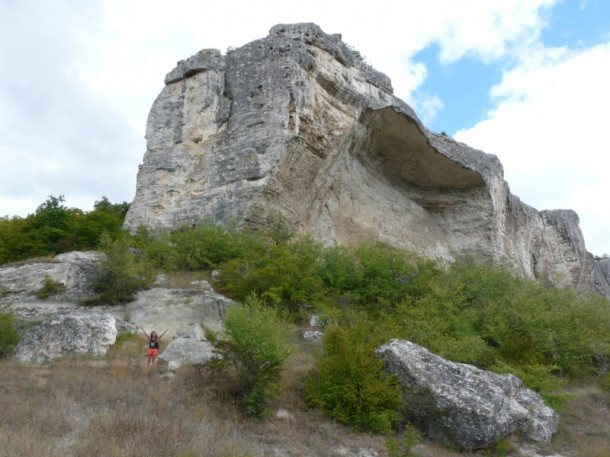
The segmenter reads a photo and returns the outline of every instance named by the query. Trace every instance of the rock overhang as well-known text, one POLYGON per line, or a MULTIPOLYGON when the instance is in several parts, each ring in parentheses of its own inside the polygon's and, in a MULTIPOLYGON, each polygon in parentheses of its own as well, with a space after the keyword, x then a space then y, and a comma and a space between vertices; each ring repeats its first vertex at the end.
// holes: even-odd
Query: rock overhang
POLYGON ((202 217, 221 224, 236 220, 249 224, 265 224, 269 213, 279 213, 302 232, 320 233, 326 243, 356 242, 362 235, 431 257, 452 259, 466 254, 493 259, 510 258, 525 276, 548 279, 566 274, 579 289, 593 283, 596 290, 610 292, 607 277, 587 252, 576 218, 558 225, 511 194, 498 158, 426 129, 410 106, 392 95, 390 78, 365 64, 343 41, 340 34, 326 34, 315 23, 274 25, 267 36, 226 53, 208 48, 181 62, 167 75, 165 87, 152 107, 147 127, 148 150, 138 177, 138 189, 126 219, 126 227, 133 229, 141 224, 170 228, 186 223, 195 225, 202 217), (355 167, 348 165, 349 160, 362 164, 355 167))
POLYGON ((485 181, 479 172, 447 157, 431 145, 429 139, 415 120, 392 107, 388 107, 380 109, 365 111, 360 120, 366 127, 369 132, 370 141, 366 146, 366 151, 362 152, 363 159, 371 165, 380 169, 391 178, 422 189, 434 188, 439 189, 467 189, 486 185, 485 181))

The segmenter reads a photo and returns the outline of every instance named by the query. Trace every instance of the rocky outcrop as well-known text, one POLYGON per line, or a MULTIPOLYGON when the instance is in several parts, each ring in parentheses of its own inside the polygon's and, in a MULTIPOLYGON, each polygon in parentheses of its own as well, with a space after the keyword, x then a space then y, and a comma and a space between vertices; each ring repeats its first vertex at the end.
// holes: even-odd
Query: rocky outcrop
POLYGON ((222 295, 215 293, 210 284, 205 281, 195 281, 187 287, 177 288, 167 284, 164 277, 160 276, 152 289, 139 292, 133 301, 123 305, 90 307, 84 308, 80 304, 83 300, 96 296, 92 286, 96 277, 95 266, 103 254, 96 252, 72 252, 56 256, 51 260, 33 261, 0 267, 0 305, 10 304, 12 309, 20 320, 36 325, 57 315, 79 310, 83 311, 100 312, 111 315, 116 319, 119 330, 126 331, 135 331, 134 323, 149 329, 169 329, 170 335, 194 323, 199 323, 216 332, 222 328, 222 320, 229 306, 234 306, 235 302, 222 295), (48 278, 63 287, 60 292, 41 299, 36 296, 48 278))
POLYGON ((44 287, 47 278, 63 286, 62 290, 47 297, 50 302, 72 301, 77 302, 94 296, 95 294, 90 286, 95 276, 95 266, 102 254, 95 252, 80 252, 76 251, 55 256, 52 260, 38 261, 29 261, 13 265, 0 266, 0 304, 13 303, 26 303, 36 299, 36 293, 44 287))
POLYGON ((228 308, 237 304, 233 301, 214 292, 210 284, 201 280, 192 282, 187 286, 177 288, 163 275, 158 276, 153 289, 140 291, 133 301, 122 305, 86 307, 80 305, 81 300, 95 296, 92 286, 95 278, 95 266, 102 254, 94 252, 74 252, 60 255, 51 260, 35 261, 0 267, 0 306, 8 304, 20 323, 21 330, 31 329, 24 334, 15 355, 18 360, 32 362, 46 362, 75 353, 104 354, 118 332, 137 332, 136 326, 159 331, 167 329, 169 335, 180 335, 186 343, 172 342, 172 350, 166 355, 176 366, 187 361, 204 365, 211 357, 211 346, 202 335, 186 335, 183 329, 188 328, 194 324, 201 325, 214 332, 222 331, 222 320, 228 308), (48 278, 61 286, 60 292, 41 299, 37 294, 48 278))
POLYGON ((199 222, 203 217, 221 225, 232 221, 259 226, 267 224, 271 215, 279 214, 301 233, 310 232, 326 243, 348 244, 364 240, 378 240, 429 257, 453 260, 463 255, 500 259, 507 258, 527 276, 564 283, 584 291, 592 287, 610 294, 607 277, 597 275, 596 262, 586 251, 576 214, 571 211, 537 211, 510 194, 499 159, 426 129, 410 107, 394 96, 389 78, 363 63, 341 40, 340 35, 327 35, 316 24, 276 25, 267 36, 224 55, 209 48, 182 62, 166 76, 165 86, 150 110, 146 131, 147 150, 138 175, 136 196, 126 217, 126 227, 134 229, 139 225, 170 228, 199 222))
POLYGON ((421 414, 426 434, 435 439, 449 441, 461 449, 470 450, 486 447, 494 441, 503 439, 519 432, 526 438, 539 443, 549 443, 558 426, 558 415, 546 405, 538 394, 526 388, 518 378, 510 374, 497 374, 481 370, 471 365, 450 362, 413 343, 402 340, 392 340, 377 350, 378 356, 385 358, 385 371, 398 376, 402 385, 410 389, 416 395, 430 395, 429 403, 422 402, 421 414))
POLYGON ((15 351, 14 357, 17 361, 40 363, 47 362, 74 354, 91 354, 97 356, 105 354, 110 346, 115 342, 117 334, 116 321, 112 316, 106 314, 83 311, 74 311, 64 314, 56 315, 23 335, 15 351))

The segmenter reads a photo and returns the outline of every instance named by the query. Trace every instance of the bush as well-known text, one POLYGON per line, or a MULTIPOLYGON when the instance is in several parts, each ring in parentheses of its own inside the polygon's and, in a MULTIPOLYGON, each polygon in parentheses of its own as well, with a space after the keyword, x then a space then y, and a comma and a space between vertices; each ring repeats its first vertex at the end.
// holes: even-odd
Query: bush
POLYGON ((99 245, 101 233, 105 232, 116 238, 121 234, 124 217, 129 205, 124 202, 120 204, 112 204, 105 197, 95 203, 93 211, 86 212, 73 208, 68 208, 63 205, 64 197, 49 196, 47 200, 37 208, 36 212, 24 218, 16 217, 10 218, 6 217, 0 218, 0 264, 17 261, 29 258, 57 254, 74 250, 96 249, 99 245))
POLYGON ((275 309, 264 306, 260 300, 251 295, 245 306, 233 307, 228 310, 224 320, 226 331, 226 339, 218 344, 224 358, 234 365, 236 372, 235 379, 242 395, 246 411, 253 416, 260 417, 268 413, 268 402, 271 396, 279 386, 280 374, 284 361, 291 351, 289 346, 290 334, 288 326, 275 309))
POLYGON ((89 300, 85 303, 90 305, 104 303, 113 305, 130 301, 134 298, 136 292, 146 287, 152 279, 152 271, 146 263, 137 259, 136 255, 129 245, 128 239, 124 237, 113 240, 107 234, 103 234, 101 240, 102 251, 106 254, 97 266, 98 278, 93 288, 98 295, 95 299, 89 300))
POLYGON ((234 259, 224 264, 216 283, 220 291, 237 300, 243 301, 251 294, 255 294, 263 299, 268 305, 288 307, 295 315, 302 303, 315 303, 320 300, 323 295, 322 285, 317 272, 317 260, 320 247, 308 237, 294 242, 275 242, 255 256, 234 259))
POLYGON ((404 402, 398 378, 382 373, 383 360, 378 360, 374 351, 383 338, 372 325, 361 320, 347 327, 336 327, 326 330, 324 338, 324 351, 318 358, 316 365, 316 373, 307 381, 307 400, 309 405, 325 410, 335 419, 354 426, 359 430, 367 430, 375 432, 388 432, 397 418, 397 408, 404 402))
POLYGON ((11 355, 19 342, 20 337, 16 329, 16 319, 9 307, 0 307, 0 359, 11 355))
POLYGON ((42 287, 36 291, 35 296, 39 299, 44 299, 50 296, 59 294, 64 292, 66 288, 65 284, 61 282, 54 280, 47 275, 45 279, 42 287))

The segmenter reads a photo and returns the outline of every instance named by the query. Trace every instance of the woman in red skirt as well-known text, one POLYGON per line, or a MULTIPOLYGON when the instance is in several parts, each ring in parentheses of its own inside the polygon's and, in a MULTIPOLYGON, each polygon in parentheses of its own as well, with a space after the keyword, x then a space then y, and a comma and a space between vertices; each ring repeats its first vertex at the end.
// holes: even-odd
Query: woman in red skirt
POLYGON ((149 336, 143 328, 139 327, 149 341, 148 348, 148 361, 147 365, 149 366, 155 363, 157 357, 159 352, 159 341, 167 331, 167 329, 159 336, 157 336, 157 332, 153 330, 149 336))

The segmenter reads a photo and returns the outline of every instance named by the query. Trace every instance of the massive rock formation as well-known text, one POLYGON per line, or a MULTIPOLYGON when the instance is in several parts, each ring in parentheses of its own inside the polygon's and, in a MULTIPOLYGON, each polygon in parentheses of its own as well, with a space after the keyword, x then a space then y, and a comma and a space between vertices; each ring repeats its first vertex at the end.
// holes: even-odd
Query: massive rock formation
POLYGON ((126 218, 126 227, 134 229, 139 225, 170 228, 199 222, 204 217, 222 225, 235 220, 242 224, 265 225, 273 214, 280 214, 301 233, 312 232, 323 242, 347 244, 363 240, 377 240, 430 257, 453 260, 465 254, 496 259, 507 258, 527 276, 565 283, 582 290, 610 291, 606 277, 587 251, 575 212, 560 210, 539 212, 510 194, 499 159, 426 129, 410 107, 394 96, 389 78, 363 63, 341 40, 340 35, 327 35, 316 24, 275 25, 268 36, 223 55, 217 50, 205 49, 181 63, 166 76, 164 88, 152 106, 147 125, 147 150, 138 175, 137 192, 126 218))

